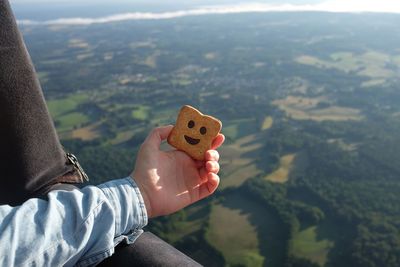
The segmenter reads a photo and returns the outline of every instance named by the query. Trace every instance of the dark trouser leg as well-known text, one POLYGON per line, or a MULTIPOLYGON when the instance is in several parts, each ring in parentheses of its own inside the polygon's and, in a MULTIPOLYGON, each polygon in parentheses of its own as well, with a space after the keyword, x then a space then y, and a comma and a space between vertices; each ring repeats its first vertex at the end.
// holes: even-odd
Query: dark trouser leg
POLYGON ((0 204, 6 204, 16 205, 20 204, 30 197, 43 190, 57 178, 73 170, 73 166, 68 164, 65 154, 61 146, 46 105, 34 68, 19 31, 7 0, 0 0, 0 177, 1 181, 0 192, 0 204))
POLYGON ((117 247, 115 254, 98 265, 100 267, 110 267, 117 266, 121 267, 134 266, 149 266, 177 267, 181 266, 190 267, 202 266, 190 258, 156 236, 148 232, 144 232, 134 244, 127 246, 122 245, 117 247))

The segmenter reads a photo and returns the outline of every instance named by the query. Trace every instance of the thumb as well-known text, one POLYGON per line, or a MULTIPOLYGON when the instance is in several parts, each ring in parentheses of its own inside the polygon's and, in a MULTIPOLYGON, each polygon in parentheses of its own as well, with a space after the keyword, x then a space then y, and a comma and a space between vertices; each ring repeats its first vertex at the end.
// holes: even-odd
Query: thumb
POLYGON ((158 149, 160 146, 162 141, 166 139, 169 135, 173 128, 173 125, 167 125, 169 126, 165 126, 154 128, 147 137, 144 143, 158 149))

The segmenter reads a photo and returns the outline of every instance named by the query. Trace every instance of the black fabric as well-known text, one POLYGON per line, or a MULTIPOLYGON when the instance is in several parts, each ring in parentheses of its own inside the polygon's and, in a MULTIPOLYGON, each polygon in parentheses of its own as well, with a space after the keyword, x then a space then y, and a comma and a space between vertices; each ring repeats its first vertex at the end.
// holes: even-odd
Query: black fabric
POLYGON ((173 247, 150 232, 145 232, 136 240, 134 244, 128 246, 126 245, 122 245, 118 246, 114 255, 100 263, 99 267, 110 267, 117 266, 121 267, 136 266, 152 266, 156 267, 160 266, 167 267, 179 267, 183 266, 190 267, 199 267, 201 265, 173 247))
POLYGON ((58 177, 71 171, 74 167, 66 164, 66 158, 57 136, 43 96, 35 70, 18 29, 8 1, 0 0, 0 171, 1 175, 0 204, 18 205, 45 187, 58 177))

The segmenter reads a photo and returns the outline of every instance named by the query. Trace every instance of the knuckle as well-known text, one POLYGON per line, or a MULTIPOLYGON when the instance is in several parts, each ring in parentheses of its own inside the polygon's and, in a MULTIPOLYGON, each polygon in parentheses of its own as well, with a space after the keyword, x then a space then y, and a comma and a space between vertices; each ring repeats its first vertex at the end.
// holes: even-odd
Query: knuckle
POLYGON ((219 153, 215 150, 213 150, 211 155, 213 159, 218 160, 219 160, 219 153))

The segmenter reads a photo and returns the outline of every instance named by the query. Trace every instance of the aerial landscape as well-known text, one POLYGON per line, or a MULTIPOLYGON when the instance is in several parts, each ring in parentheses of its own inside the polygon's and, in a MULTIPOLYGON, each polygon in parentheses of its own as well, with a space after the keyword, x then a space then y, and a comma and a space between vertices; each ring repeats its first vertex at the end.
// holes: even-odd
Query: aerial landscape
POLYGON ((400 15, 371 13, 283 12, 265 12, 192 16, 158 20, 138 20, 82 25, 38 24, 20 23, 20 27, 40 79, 50 112, 64 147, 78 156, 93 185, 129 175, 139 146, 153 127, 174 123, 181 106, 188 104, 221 120, 226 140, 221 149, 221 185, 213 196, 170 216, 151 219, 146 229, 156 234, 205 266, 272 266, 305 267, 342 266, 363 267, 400 266, 400 26, 400 15))

